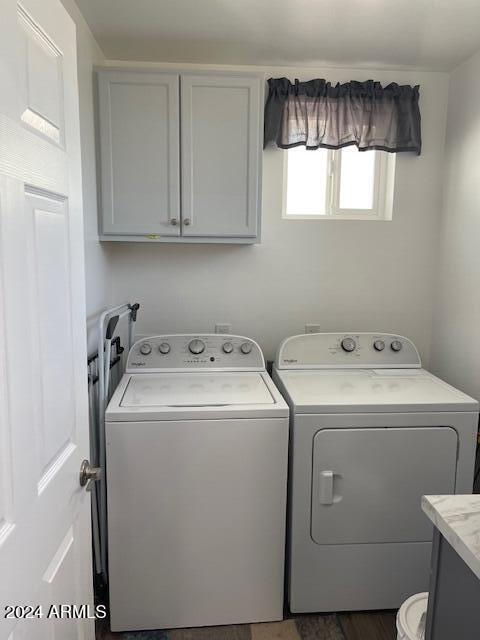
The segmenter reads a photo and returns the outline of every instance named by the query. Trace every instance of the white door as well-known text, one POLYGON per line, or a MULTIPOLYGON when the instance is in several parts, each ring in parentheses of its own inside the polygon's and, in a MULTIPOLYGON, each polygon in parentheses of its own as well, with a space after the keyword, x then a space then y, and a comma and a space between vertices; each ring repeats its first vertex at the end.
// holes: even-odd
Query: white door
POLYGON ((39 620, 36 615, 47 616, 50 603, 91 605, 92 597, 89 495, 78 486, 81 460, 88 457, 87 396, 82 212, 75 26, 58 0, 1 0, 0 11, 0 640, 73 640, 94 638, 93 620, 39 620), (18 620, 4 617, 7 605, 44 606, 33 612, 33 619, 21 619, 28 611, 17 610, 18 620))

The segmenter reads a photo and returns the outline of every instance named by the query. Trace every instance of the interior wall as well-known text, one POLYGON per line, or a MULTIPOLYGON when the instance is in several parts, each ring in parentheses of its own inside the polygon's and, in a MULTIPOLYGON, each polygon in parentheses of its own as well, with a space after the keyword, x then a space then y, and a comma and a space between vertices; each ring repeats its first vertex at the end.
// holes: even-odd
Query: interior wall
MULTIPOLYGON (((112 293, 115 300, 138 300, 142 306, 137 327, 139 334, 175 332, 213 332, 215 322, 230 322, 234 333, 247 335, 258 340, 268 358, 273 358, 278 343, 286 336, 303 332, 305 323, 318 323, 323 331, 382 331, 403 334, 414 340, 428 365, 431 337, 431 317, 442 175, 448 82, 448 74, 407 71, 363 70, 331 68, 283 68, 229 67, 238 70, 264 70, 267 76, 307 79, 321 76, 333 82, 373 78, 379 81, 421 85, 421 102, 423 145, 422 155, 397 154, 393 221, 294 221, 282 219, 283 151, 270 148, 263 153, 263 208, 261 244, 250 246, 111 243, 108 247, 112 293)), ((153 68, 176 68, 172 65, 150 64, 153 68)), ((196 65, 176 65, 190 69, 196 65)))
MULTIPOLYGON (((282 337, 303 331, 305 322, 318 323, 324 331, 375 330, 396 332, 410 336, 418 345, 425 363, 446 380, 480 398, 480 343, 474 338, 480 317, 480 252, 476 244, 480 233, 480 204, 476 192, 479 175, 476 158, 480 142, 479 82, 480 52, 457 68, 450 77, 443 73, 327 68, 253 68, 265 71, 266 77, 286 75, 291 78, 324 77, 332 81, 375 79, 421 85, 423 148, 421 157, 398 154, 393 218, 392 222, 316 221, 289 221, 281 219, 282 151, 270 149, 264 152, 263 183, 263 239, 259 246, 107 244, 98 242, 92 66, 107 63, 100 49, 73 0, 61 0, 77 25, 77 37, 85 217, 87 312, 90 351, 96 347, 95 322, 106 305, 137 299, 142 305, 138 326, 138 333, 213 331, 215 321, 232 323, 232 331, 257 338, 270 359, 282 337), (443 184, 443 160, 447 97, 449 103, 443 184), (444 203, 440 231, 439 224, 442 190, 444 203)), ((173 68, 177 65, 150 65, 161 68, 173 68)))
POLYGON ((444 202, 440 233, 437 291, 433 314, 432 365, 434 372, 476 398, 480 398, 480 342, 478 338, 480 325, 480 199, 478 190, 480 183, 480 164, 478 158, 480 146, 480 51, 452 72, 450 80, 445 156, 444 202))
POLYGON ((77 55, 79 94, 83 192, 84 214, 86 299, 88 347, 89 353, 96 350, 96 324, 99 315, 105 308, 109 300, 109 290, 108 285, 110 271, 108 267, 108 250, 98 239, 95 132, 94 134, 93 66, 104 63, 103 54, 78 8, 73 0, 62 0, 63 4, 76 24, 77 32, 77 55))

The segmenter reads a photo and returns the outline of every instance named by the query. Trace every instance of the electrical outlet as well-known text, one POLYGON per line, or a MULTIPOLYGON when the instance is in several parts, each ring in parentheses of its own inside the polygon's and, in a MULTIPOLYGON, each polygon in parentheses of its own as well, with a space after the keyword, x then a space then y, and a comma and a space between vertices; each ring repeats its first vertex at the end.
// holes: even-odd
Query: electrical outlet
POLYGON ((215 323, 215 333, 218 334, 230 334, 231 332, 231 324, 229 323, 215 323))
POLYGON ((318 324, 312 324, 310 323, 305 325, 305 332, 306 334, 313 333, 319 333, 320 331, 320 325, 318 324))

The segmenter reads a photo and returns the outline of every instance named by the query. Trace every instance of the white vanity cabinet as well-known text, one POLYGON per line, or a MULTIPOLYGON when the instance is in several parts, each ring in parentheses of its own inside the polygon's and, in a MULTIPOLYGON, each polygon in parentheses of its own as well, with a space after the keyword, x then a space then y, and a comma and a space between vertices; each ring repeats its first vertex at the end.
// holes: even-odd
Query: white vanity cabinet
POLYGON ((102 240, 189 243, 210 242, 252 243, 259 241, 260 233, 264 77, 260 74, 240 74, 177 72, 106 68, 98 70, 98 91, 101 188, 100 217, 100 236, 102 240))

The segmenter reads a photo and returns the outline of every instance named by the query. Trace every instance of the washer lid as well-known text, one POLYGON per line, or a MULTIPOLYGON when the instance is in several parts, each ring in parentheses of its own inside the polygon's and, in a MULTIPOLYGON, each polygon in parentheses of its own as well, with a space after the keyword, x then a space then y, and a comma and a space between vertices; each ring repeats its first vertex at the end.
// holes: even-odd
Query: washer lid
POLYGON ((335 413, 430 411, 478 411, 478 402, 422 369, 363 369, 344 370, 334 369, 332 370, 315 370, 277 371, 278 380, 282 383, 297 413, 335 413))
POLYGON ((132 375, 120 403, 120 407, 201 407, 243 405, 269 405, 274 404, 274 400, 263 378, 259 373, 243 372, 236 373, 204 373, 144 374, 132 375))

